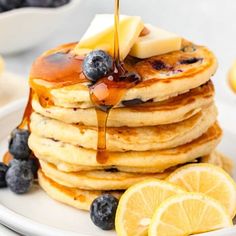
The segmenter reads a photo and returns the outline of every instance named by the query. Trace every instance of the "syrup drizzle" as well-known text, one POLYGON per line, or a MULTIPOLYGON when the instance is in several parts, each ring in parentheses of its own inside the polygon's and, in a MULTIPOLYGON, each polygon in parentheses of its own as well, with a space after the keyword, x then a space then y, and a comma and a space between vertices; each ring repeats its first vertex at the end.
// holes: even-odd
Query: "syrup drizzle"
POLYGON ((128 73, 124 66, 124 63, 120 61, 119 36, 119 0, 115 0, 114 28, 114 66, 112 74, 99 80, 96 84, 90 87, 90 98, 95 107, 96 112, 97 116, 98 126, 97 158, 97 162, 102 164, 106 163, 109 157, 109 154, 106 147, 106 130, 108 117, 111 110, 114 106, 118 104, 126 91, 130 88, 134 86, 140 81, 139 77, 131 73, 128 73))
POLYGON ((3 163, 7 165, 13 160, 13 156, 11 155, 9 151, 8 151, 4 154, 3 159, 3 163))
MULTIPOLYGON (((54 89, 85 82, 88 83, 88 79, 84 75, 82 69, 83 57, 79 56, 73 54, 73 50, 77 43, 70 43, 58 47, 43 54, 43 55, 36 59, 32 66, 29 82, 31 87, 28 101, 22 120, 18 128, 23 130, 26 126, 30 131, 30 116, 33 111, 32 104, 32 99, 38 99, 40 103, 44 108, 54 104, 52 99, 51 90, 54 89)), ((124 63, 120 61, 119 38, 119 0, 115 0, 114 29, 114 68, 113 73, 108 76, 101 79, 95 84, 89 87, 90 94, 90 98, 96 110, 98 125, 97 161, 100 163, 105 163, 109 157, 106 146, 106 134, 107 120, 110 112, 113 107, 118 104, 126 91, 137 84, 140 80, 139 76, 127 72, 124 66, 124 63)), ((10 157, 8 152, 5 156, 6 163, 10 157)))
POLYGON ((109 157, 109 153, 107 152, 106 143, 106 132, 107 122, 110 111, 113 107, 115 105, 119 102, 120 95, 116 94, 117 90, 120 92, 119 88, 115 88, 116 82, 118 82, 113 81, 119 77, 120 68, 119 37, 119 0, 115 0, 114 28, 114 59, 115 61, 113 74, 106 78, 104 78, 99 81, 93 86, 90 89, 90 98, 95 107, 97 118, 98 137, 97 146, 97 154, 96 158, 99 163, 103 164, 107 161, 109 157))
POLYGON ((115 6, 114 23, 114 55, 115 63, 116 67, 119 67, 120 63, 120 57, 119 40, 119 21, 120 9, 120 5, 119 0, 115 0, 115 6))
MULTIPOLYGON (((72 54, 71 51, 77 43, 70 43, 58 47, 43 55, 36 59, 32 66, 29 82, 30 86, 30 90, 26 107, 21 121, 17 128, 20 129, 26 129, 30 130, 30 117, 33 111, 32 104, 32 98, 38 99, 40 103, 43 107, 47 107, 54 104, 50 93, 52 89, 58 88, 88 81, 85 77, 82 72, 82 68, 83 58, 72 54)), ((6 152, 3 158, 4 163, 8 164, 12 157, 10 153, 6 152)))
POLYGON ((53 105, 53 101, 51 93, 51 90, 79 83, 87 82, 88 81, 83 74, 82 69, 83 58, 75 55, 72 53, 72 49, 74 48, 77 43, 69 43, 61 46, 51 51, 45 55, 45 54, 36 59, 32 66, 29 83, 31 87, 34 91, 38 98, 41 105, 45 107, 53 105))
POLYGON ((31 103, 32 103, 33 91, 31 87, 30 90, 29 95, 27 103, 23 116, 22 120, 18 127, 18 129, 25 129, 23 128, 27 127, 29 131, 30 129, 30 117, 32 113, 33 109, 31 103))

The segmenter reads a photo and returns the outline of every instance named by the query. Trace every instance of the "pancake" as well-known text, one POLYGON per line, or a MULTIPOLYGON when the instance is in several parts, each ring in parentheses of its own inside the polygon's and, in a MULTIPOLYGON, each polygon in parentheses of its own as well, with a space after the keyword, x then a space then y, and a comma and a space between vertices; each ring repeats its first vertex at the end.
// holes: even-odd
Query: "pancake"
POLYGON ((231 175, 233 175, 233 171, 234 165, 233 160, 228 157, 220 152, 216 151, 215 154, 221 161, 222 168, 231 175))
POLYGON ((151 168, 155 168, 157 172, 161 172, 171 167, 188 162, 190 162, 198 157, 206 155, 212 152, 220 141, 222 132, 218 124, 214 124, 207 132, 197 139, 187 144, 171 149, 155 151, 151 151, 137 152, 133 151, 125 152, 110 152, 107 162, 103 164, 98 163, 96 159, 96 151, 65 143, 46 138, 40 137, 31 133, 29 140, 29 146, 34 153, 36 157, 46 161, 52 163, 56 160, 57 161, 65 162, 72 165, 94 167, 95 170, 99 166, 104 168, 113 166, 132 167, 144 167, 148 169, 151 168))
MULTIPOLYGON (((186 93, 170 99, 161 102, 151 103, 127 107, 112 109, 109 115, 107 126, 110 127, 120 127, 124 126, 133 127, 152 126, 166 124, 171 124, 185 120, 193 116, 204 108, 213 104, 214 87, 211 81, 186 93)), ((33 109, 38 113, 42 114, 43 116, 55 119, 60 120, 66 123, 77 123, 89 126, 97 126, 97 122, 96 113, 94 108, 85 109, 69 108, 65 108, 57 106, 50 106, 45 108, 41 106, 38 100, 35 97, 32 102, 33 109)))
POLYGON ((118 198, 121 196, 122 192, 118 191, 90 191, 82 190, 74 188, 69 188, 59 184, 45 176, 41 170, 39 170, 38 173, 38 180, 40 185, 45 192, 53 199, 79 209, 88 211, 94 199, 103 194, 108 193, 112 194, 113 195, 118 198))
POLYGON ((228 173, 231 175, 232 175, 234 164, 232 160, 233 159, 231 159, 225 155, 218 151, 214 151, 212 154, 202 157, 201 160, 203 163, 207 163, 214 164, 222 168, 228 173))
MULTIPOLYGON (((172 148, 192 141, 200 136, 207 131, 209 127, 215 123, 217 115, 216 107, 214 105, 203 110, 187 120, 173 124, 156 126, 131 128, 130 127, 108 128, 107 131, 107 150, 112 151, 117 151, 121 152, 126 151, 142 151, 166 149, 172 148)), ((97 128, 78 125, 73 125, 69 124, 42 116, 34 112, 31 117, 31 122, 30 124, 31 132, 39 136, 45 137, 83 147, 88 149, 92 149, 96 150, 97 146, 97 128)))
MULTIPOLYGON (((184 93, 205 83, 206 83, 215 72, 217 67, 217 62, 215 57, 212 52, 205 47, 201 46, 198 46, 183 40, 183 45, 181 50, 141 60, 129 57, 125 60, 125 66, 130 71, 136 71, 141 76, 142 80, 138 85, 128 90, 121 100, 120 104, 117 106, 123 106, 125 102, 135 99, 138 99, 143 102, 151 100, 155 102, 168 99, 169 98, 184 93)), ((92 107, 90 100, 88 88, 88 82, 80 83, 74 85, 52 90, 51 93, 52 94, 54 103, 59 106, 74 108, 76 107, 85 108, 92 107)), ((56 53, 58 50, 52 50, 48 53, 56 53)))
MULTIPOLYGON (((107 193, 113 194, 114 196, 118 198, 122 195, 122 191, 107 191, 83 190, 76 188, 67 187, 62 185, 46 176, 42 171, 43 170, 39 170, 38 173, 38 177, 39 183, 40 185, 47 194, 53 199, 73 207, 84 210, 89 210, 91 204, 94 199, 102 194, 107 193)), ((210 159, 213 160, 216 155, 215 155, 210 159)), ((97 184, 98 180, 96 183, 97 184)))
POLYGON ((202 162, 205 163, 214 164, 218 166, 223 168, 224 164, 223 163, 223 158, 224 158, 222 154, 217 151, 212 152, 210 155, 203 156, 201 159, 202 162))
POLYGON ((70 173, 57 170, 57 168, 53 165, 48 163, 41 160, 40 163, 43 172, 46 176, 55 181, 65 186, 70 187, 89 190, 123 190, 138 182, 142 181, 148 178, 165 179, 171 172, 170 170, 162 173, 152 173, 154 174, 149 173, 145 174, 146 173, 133 173, 121 172, 114 169, 111 169, 107 171, 104 170, 82 171, 74 173, 70 173))
MULTIPOLYGON (((136 167, 118 166, 114 165, 110 166, 103 167, 105 166, 84 166, 72 164, 67 163, 69 162, 64 162, 60 160, 53 158, 55 159, 50 159, 47 157, 40 157, 40 160, 53 164, 58 170, 69 173, 73 172, 86 171, 91 171, 104 170, 109 171, 111 170, 130 173, 162 173, 166 170, 161 171, 157 171, 157 168, 155 167, 136 167)), ((196 159, 195 159, 190 162, 195 162, 198 160, 196 159)))
MULTIPOLYGON (((163 179, 167 178, 178 166, 173 167, 163 172, 159 173, 131 173, 119 171, 116 168, 105 170, 79 171, 70 173, 58 170, 56 166, 41 160, 40 163, 43 173, 48 177, 58 183, 65 186, 70 187, 88 190, 124 190, 136 183, 144 180, 148 178, 152 178, 163 179)), ((197 159, 192 162, 205 163, 210 163, 218 166, 223 168, 223 161, 221 155, 214 151, 210 154, 197 159)))

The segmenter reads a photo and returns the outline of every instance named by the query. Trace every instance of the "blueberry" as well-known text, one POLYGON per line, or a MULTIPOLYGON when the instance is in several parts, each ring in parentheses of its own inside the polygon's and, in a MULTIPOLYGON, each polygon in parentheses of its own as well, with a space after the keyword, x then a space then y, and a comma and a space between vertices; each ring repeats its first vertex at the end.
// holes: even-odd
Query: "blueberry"
POLYGON ((4 9, 6 10, 10 10, 20 7, 23 2, 23 0, 0 0, 0 6, 4 9))
POLYGON ((12 160, 11 160, 8 166, 10 167, 14 165, 19 165, 19 162, 23 161, 21 160, 14 159, 12 160))
MULTIPOLYGON (((39 167, 39 163, 37 159, 35 157, 30 159, 29 158, 28 163, 31 169, 34 176, 35 177, 37 177, 37 172, 39 167)), ((21 160, 14 159, 9 163, 9 167, 13 166, 14 165, 19 165, 19 162, 23 161, 21 160)))
POLYGON ((0 163, 0 188, 3 188, 7 186, 5 178, 6 173, 8 169, 8 166, 1 162, 0 163))
POLYGON ((29 158, 31 152, 29 148, 28 143, 29 134, 30 134, 28 130, 24 130, 16 129, 11 133, 11 137, 9 143, 9 151, 13 156, 15 159, 19 159, 24 160, 29 158))
POLYGON ((202 58, 198 58, 192 57, 194 58, 182 59, 180 62, 180 64, 193 64, 197 62, 202 60, 202 58))
POLYGON ((139 105, 144 103, 141 99, 137 98, 135 99, 127 100, 123 100, 122 103, 124 106, 132 106, 139 105))
POLYGON ((29 159, 29 163, 31 167, 32 172, 35 178, 37 176, 37 172, 39 168, 39 163, 37 159, 35 158, 31 158, 33 159, 29 159))
POLYGON ((141 79, 140 75, 134 72, 129 72, 125 74, 119 77, 121 78, 118 79, 123 80, 124 80, 130 83, 137 84, 141 81, 141 79))
POLYGON ((52 7, 59 7, 69 3, 71 1, 69 0, 53 0, 52 7))
POLYGON ((52 0, 25 0, 24 2, 24 6, 33 7, 51 7, 54 1, 52 0))
POLYGON ((162 61, 160 60, 155 60, 151 62, 152 67, 156 70, 162 70, 167 68, 166 64, 162 61))
POLYGON ((84 58, 83 65, 83 72, 87 78, 93 82, 95 82, 99 79, 107 75, 112 71, 113 67, 113 60, 111 56, 105 52, 101 50, 96 50, 91 52, 84 58))
POLYGON ((28 192, 31 187, 33 183, 34 178, 33 173, 31 167, 31 163, 30 165, 29 161, 23 161, 16 160, 12 161, 8 170, 6 174, 6 179, 7 185, 10 189, 13 192, 17 194, 22 194, 28 192))
POLYGON ((115 197, 110 194, 104 194, 94 200, 90 208, 90 215, 91 219, 95 225, 104 230, 112 230, 114 227, 115 218, 116 210, 118 205, 118 201, 115 197))

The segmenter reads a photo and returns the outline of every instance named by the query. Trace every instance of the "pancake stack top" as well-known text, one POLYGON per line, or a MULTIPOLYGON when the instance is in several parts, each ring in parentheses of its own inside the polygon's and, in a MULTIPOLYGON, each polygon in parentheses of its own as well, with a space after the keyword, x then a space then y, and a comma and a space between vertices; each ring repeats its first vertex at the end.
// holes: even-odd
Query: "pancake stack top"
POLYGON ((109 153, 109 159, 104 163, 98 162, 96 158, 97 140, 97 120, 95 110, 89 95, 89 82, 85 77, 82 71, 83 57, 75 54, 76 44, 67 44, 48 51, 38 58, 33 65, 30 85, 34 88, 36 79, 38 87, 33 93, 32 103, 33 111, 30 124, 31 132, 29 140, 29 146, 40 161, 39 182, 42 187, 52 198, 80 209, 88 210, 93 199, 105 192, 110 192, 117 196, 134 183, 150 177, 162 179, 168 176, 177 166, 192 162, 210 162, 222 166, 223 161, 220 155, 216 154, 214 151, 221 138, 221 130, 217 122, 217 112, 214 102, 214 88, 210 78, 215 73, 217 66, 216 58, 206 47, 198 46, 183 40, 180 50, 144 59, 127 56, 124 62, 126 68, 139 74, 141 82, 127 91, 117 105, 111 110, 107 124, 107 149, 109 153), (55 87, 48 88, 53 82, 55 87))

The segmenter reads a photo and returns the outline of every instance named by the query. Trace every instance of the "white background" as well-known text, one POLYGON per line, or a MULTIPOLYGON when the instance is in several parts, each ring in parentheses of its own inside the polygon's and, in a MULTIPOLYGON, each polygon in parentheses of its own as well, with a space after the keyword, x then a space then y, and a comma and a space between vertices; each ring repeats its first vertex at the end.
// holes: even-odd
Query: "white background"
MULTIPOLYGON (((217 98, 225 101, 234 105, 236 104, 236 97, 228 90, 228 86, 226 82, 226 78, 228 70, 236 58, 236 0, 121 0, 121 14, 141 15, 145 22, 154 24, 174 32, 184 37, 197 43, 206 45, 214 51, 219 60, 219 69, 214 79, 217 90, 217 98)), ((29 51, 16 55, 6 57, 7 65, 9 70, 23 75, 27 77, 31 64, 34 58, 45 50, 62 43, 75 41, 79 40, 81 36, 88 26, 94 15, 98 13, 112 13, 114 0, 82 0, 79 6, 70 17, 66 18, 58 31, 49 37, 49 39, 37 47, 29 51)))

